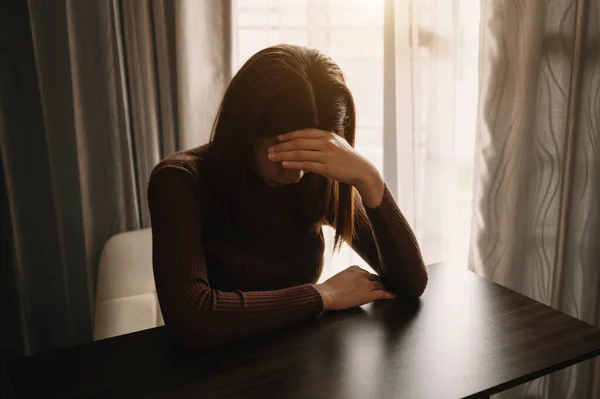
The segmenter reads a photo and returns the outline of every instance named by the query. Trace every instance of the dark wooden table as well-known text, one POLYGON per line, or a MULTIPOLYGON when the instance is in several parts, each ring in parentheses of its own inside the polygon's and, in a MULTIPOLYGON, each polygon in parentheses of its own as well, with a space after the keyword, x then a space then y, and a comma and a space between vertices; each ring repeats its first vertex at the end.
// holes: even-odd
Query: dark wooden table
POLYGON ((419 301, 395 301, 383 302, 348 311, 326 314, 317 319, 259 337, 202 353, 184 354, 174 350, 168 342, 164 328, 158 328, 18 360, 7 365, 5 370, 15 398, 222 398, 386 398, 464 398, 490 395, 600 354, 600 330, 467 272, 440 265, 430 267, 430 281, 427 291, 419 301))

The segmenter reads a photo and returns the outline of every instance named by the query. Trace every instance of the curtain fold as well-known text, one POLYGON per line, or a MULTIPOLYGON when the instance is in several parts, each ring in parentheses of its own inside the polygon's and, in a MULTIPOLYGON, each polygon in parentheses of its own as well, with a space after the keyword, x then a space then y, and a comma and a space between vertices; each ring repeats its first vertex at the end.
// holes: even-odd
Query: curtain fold
POLYGON ((175 151, 207 142, 216 107, 229 77, 230 68, 216 73, 216 66, 203 71, 201 62, 191 74, 211 77, 203 86, 189 87, 189 76, 179 72, 191 55, 208 60, 220 59, 219 68, 228 65, 230 57, 228 2, 216 2, 184 18, 183 10, 189 9, 194 0, 171 1, 161 0, 121 1, 32 0, 2 12, 1 32, 3 61, 0 66, 0 138, 5 199, 2 248, 11 250, 3 253, 2 276, 2 301, 12 321, 10 339, 2 342, 1 357, 26 355, 91 341, 97 261, 106 241, 114 234, 150 226, 145 194, 148 178, 153 167, 159 160, 175 151), (188 54, 181 54, 182 43, 188 43, 188 54), (191 21, 204 26, 200 32, 191 21))
MULTIPOLYGON (((600 84, 600 3, 587 0, 528 1, 484 0, 481 7, 480 74, 480 102, 478 111, 475 195, 470 264, 472 270, 489 279, 596 326, 600 326, 600 251, 597 243, 600 231, 600 84)), ((599 396, 600 372, 597 361, 591 361, 521 386, 497 397, 516 397, 585 398, 599 396)))
POLYGON ((176 44, 177 58, 177 69, 179 104, 178 115, 180 135, 178 144, 182 148, 189 148, 208 141, 214 118, 224 91, 223 86, 229 81, 232 71, 232 16, 231 0, 221 1, 202 1, 189 0, 177 3, 176 18, 180 26, 185 26, 185 33, 179 36, 176 44))

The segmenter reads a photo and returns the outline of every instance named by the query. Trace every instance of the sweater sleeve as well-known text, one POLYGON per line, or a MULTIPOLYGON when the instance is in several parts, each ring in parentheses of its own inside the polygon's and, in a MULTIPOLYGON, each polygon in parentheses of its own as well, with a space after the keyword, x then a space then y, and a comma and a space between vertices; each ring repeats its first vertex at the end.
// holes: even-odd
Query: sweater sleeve
POLYGON ((415 235, 386 186, 381 204, 375 208, 369 208, 365 207, 359 195, 355 195, 354 237, 350 245, 380 276, 383 282, 389 290, 403 296, 419 297, 424 292, 428 279, 427 271, 415 235))
POLYGON ((152 225, 153 247, 153 267, 158 298, 166 325, 175 335, 181 346, 187 349, 202 349, 245 338, 285 326, 318 315, 322 310, 323 305, 320 295, 312 285, 308 284, 273 291, 253 292, 225 292, 212 288, 207 276, 207 268, 203 246, 202 218, 198 196, 203 195, 198 188, 199 184, 192 174, 185 169, 170 165, 155 169, 151 177, 148 189, 148 199, 152 225))

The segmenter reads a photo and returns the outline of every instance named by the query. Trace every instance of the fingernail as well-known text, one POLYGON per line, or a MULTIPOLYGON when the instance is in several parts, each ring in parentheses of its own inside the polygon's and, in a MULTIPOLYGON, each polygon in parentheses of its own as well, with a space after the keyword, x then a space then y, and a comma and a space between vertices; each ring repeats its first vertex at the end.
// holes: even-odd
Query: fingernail
POLYGON ((279 136, 278 134, 277 139, 281 141, 285 139, 285 138, 283 134, 280 135, 279 136))
POLYGON ((271 152, 268 154, 269 159, 276 159, 276 154, 271 152))

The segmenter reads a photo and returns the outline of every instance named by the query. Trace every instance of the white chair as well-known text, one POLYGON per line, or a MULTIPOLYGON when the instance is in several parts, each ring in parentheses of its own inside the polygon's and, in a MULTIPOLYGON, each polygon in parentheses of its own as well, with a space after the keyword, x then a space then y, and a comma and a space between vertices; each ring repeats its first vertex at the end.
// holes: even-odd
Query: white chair
POLYGON ((118 234, 112 237, 106 244, 100 258, 96 293, 95 318, 93 339, 97 340, 159 326, 164 323, 157 299, 152 267, 152 237, 151 228, 118 234))

